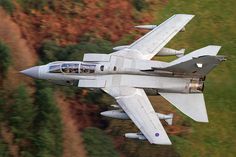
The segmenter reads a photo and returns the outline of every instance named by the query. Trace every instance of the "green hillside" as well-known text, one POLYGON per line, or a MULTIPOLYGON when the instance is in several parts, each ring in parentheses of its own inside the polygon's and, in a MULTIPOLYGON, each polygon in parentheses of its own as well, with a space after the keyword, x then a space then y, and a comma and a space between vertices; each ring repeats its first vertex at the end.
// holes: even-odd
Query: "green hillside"
POLYGON ((212 71, 207 77, 205 84, 205 96, 210 122, 206 124, 198 123, 191 120, 192 133, 182 137, 172 137, 173 144, 179 154, 184 157, 196 156, 220 156, 235 156, 236 152, 235 145, 236 147, 236 104, 235 96, 236 92, 236 33, 236 10, 235 12, 236 1, 234 0, 223 1, 219 0, 205 0, 195 1, 191 0, 187 1, 171 0, 163 9, 160 13, 158 10, 156 15, 158 23, 171 16, 177 13, 187 13, 196 15, 194 19, 187 25, 185 33, 177 35, 169 44, 168 46, 175 48, 186 48, 188 52, 212 44, 223 46, 219 54, 227 56, 228 60, 212 71))
MULTIPOLYGON (((198 123, 183 115, 177 110, 176 110, 179 116, 184 117, 183 121, 186 122, 190 129, 190 132, 179 135, 171 135, 170 137, 173 143, 173 146, 156 146, 148 144, 148 142, 125 140, 125 144, 121 146, 122 151, 130 156, 147 157, 165 156, 172 157, 174 156, 179 157, 231 157, 235 156, 236 152, 235 145, 236 147, 236 102, 235 98, 236 90, 236 22, 236 12, 234 7, 236 4, 235 0, 223 1, 204 0, 196 1, 191 0, 187 1, 171 0, 168 3, 161 3, 156 9, 155 20, 154 24, 160 24, 174 14, 194 14, 195 16, 186 27, 186 32, 180 33, 175 37, 171 41, 167 46, 168 47, 176 49, 186 48, 187 53, 200 48, 210 45, 220 45, 223 47, 218 54, 227 56, 227 61, 218 66, 206 77, 204 93, 209 117, 209 123, 198 123)), ((115 129, 113 132, 115 135, 117 130, 120 134, 127 132, 138 131, 131 127, 133 123, 115 120, 112 120, 111 127, 115 129), (121 130, 117 129, 122 126, 121 130)), ((151 99, 154 106, 162 101, 160 101, 160 97, 152 97, 151 99)), ((174 59, 176 57, 158 57, 154 59, 168 60, 169 61, 174 59)), ((161 107, 158 111, 162 111, 161 107)), ((181 123, 176 125, 182 125, 181 123)))

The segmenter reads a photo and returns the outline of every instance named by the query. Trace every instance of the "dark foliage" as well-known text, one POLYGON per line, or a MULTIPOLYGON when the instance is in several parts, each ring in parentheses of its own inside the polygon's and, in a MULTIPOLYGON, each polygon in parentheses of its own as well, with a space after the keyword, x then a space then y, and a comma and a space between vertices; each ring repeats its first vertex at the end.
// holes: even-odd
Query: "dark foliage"
POLYGON ((48 7, 48 8, 53 10, 54 8, 55 10, 55 6, 57 2, 56 0, 18 0, 18 1, 21 5, 23 9, 27 12, 28 12, 32 9, 34 9, 42 11, 46 8, 44 7, 48 7))
POLYGON ((57 107, 53 98, 53 93, 52 89, 44 85, 42 81, 37 81, 36 84, 37 90, 35 96, 35 104, 37 107, 37 114, 34 123, 34 132, 35 132, 34 136, 33 145, 35 148, 35 156, 38 157, 42 157, 53 156, 58 157, 62 155, 62 125, 59 111, 57 107))
POLYGON ((2 6, 8 13, 12 14, 13 13, 15 8, 11 0, 0 0, 0 6, 2 6))
POLYGON ((136 9, 136 10, 141 11, 147 8, 148 7, 148 3, 144 0, 134 0, 132 1, 134 6, 136 9))
POLYGON ((85 141, 85 146, 89 156, 92 157, 117 157, 119 156, 117 152, 115 151, 114 144, 113 144, 111 139, 101 130, 97 128, 86 128, 83 133, 84 143, 85 141))
POLYGON ((30 139, 32 136, 32 131, 33 121, 35 114, 35 109, 33 104, 31 100, 30 99, 29 95, 23 85, 20 85, 13 95, 13 102, 11 106, 10 111, 9 123, 11 127, 11 129, 15 136, 15 141, 18 143, 22 142, 22 140, 30 140, 30 139))
POLYGON ((6 44, 1 41, 0 42, 0 73, 1 77, 5 77, 9 67, 11 63, 10 49, 9 48, 6 44))
POLYGON ((42 45, 39 50, 40 51, 41 59, 44 62, 42 63, 46 63, 54 61, 71 61, 82 60, 83 58, 84 53, 110 53, 112 49, 112 45, 110 42, 102 40, 97 40, 93 42, 82 42, 78 44, 73 45, 69 45, 65 47, 58 46, 54 41, 46 41, 42 43, 42 45))

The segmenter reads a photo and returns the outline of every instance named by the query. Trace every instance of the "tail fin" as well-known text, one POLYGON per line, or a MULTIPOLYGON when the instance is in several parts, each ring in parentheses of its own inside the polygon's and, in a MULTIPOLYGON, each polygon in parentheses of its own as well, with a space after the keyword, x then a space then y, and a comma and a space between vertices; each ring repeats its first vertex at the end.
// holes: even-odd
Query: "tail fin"
POLYGON ((194 120, 200 122, 208 122, 208 118, 206 109, 205 104, 204 98, 202 93, 187 94, 183 93, 158 93, 162 96, 168 101, 182 112, 194 120))
POLYGON ((196 50, 186 55, 171 62, 170 65, 173 65, 183 62, 190 60, 193 58, 197 58, 201 56, 216 56, 219 51, 221 47, 222 46, 210 45, 208 46, 207 46, 203 48, 196 50))
POLYGON ((220 46, 209 46, 202 48, 186 55, 171 62, 167 64, 167 66, 163 68, 151 68, 154 70, 161 70, 171 72, 174 74, 193 76, 199 77, 203 77, 207 74, 217 65, 221 62, 225 60, 224 56, 216 56, 216 55, 220 49, 220 46))

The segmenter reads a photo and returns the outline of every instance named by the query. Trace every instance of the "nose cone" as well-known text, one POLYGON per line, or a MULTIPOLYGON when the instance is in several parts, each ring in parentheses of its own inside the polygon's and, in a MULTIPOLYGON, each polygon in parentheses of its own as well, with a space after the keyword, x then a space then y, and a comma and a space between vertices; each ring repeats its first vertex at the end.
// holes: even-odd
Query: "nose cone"
POLYGON ((21 71, 20 70, 21 73, 34 78, 39 78, 39 66, 35 66, 33 67, 32 67, 28 69, 21 71))
POLYGON ((106 114, 106 111, 102 112, 101 111, 100 115, 104 116, 108 116, 106 114))

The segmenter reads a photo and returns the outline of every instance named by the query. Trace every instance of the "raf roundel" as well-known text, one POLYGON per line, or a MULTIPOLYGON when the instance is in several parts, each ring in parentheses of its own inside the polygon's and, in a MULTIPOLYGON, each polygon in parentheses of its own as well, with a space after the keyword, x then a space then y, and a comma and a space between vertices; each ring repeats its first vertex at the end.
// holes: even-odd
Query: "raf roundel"
POLYGON ((159 133, 155 133, 155 136, 158 137, 159 135, 159 133))

